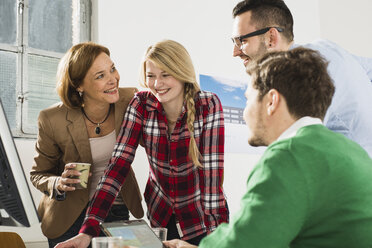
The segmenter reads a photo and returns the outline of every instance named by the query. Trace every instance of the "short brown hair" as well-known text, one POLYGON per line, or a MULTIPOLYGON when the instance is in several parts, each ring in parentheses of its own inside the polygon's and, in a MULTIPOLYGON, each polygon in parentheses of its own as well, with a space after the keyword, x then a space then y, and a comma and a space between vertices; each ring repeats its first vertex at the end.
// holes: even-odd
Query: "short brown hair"
POLYGON ((285 98, 290 114, 297 118, 308 116, 315 117, 323 119, 330 104, 335 90, 332 80, 327 71, 328 62, 321 56, 319 52, 309 49, 300 47, 292 50, 286 51, 267 53, 246 70, 252 77, 253 87, 259 91, 259 100, 262 100, 263 96, 271 89, 275 89, 285 98))
POLYGON ((287 40, 289 42, 293 41, 294 37, 293 30, 293 17, 289 9, 283 0, 245 0, 240 2, 234 7, 233 12, 233 19, 242 14, 249 11, 252 13, 251 18, 252 22, 255 24, 257 29, 260 29, 268 27, 281 27, 283 30, 282 34, 287 40))
POLYGON ((69 108, 76 108, 81 107, 82 103, 82 99, 77 91, 77 89, 82 83, 88 71, 92 65, 94 61, 101 53, 105 53, 110 57, 110 53, 109 49, 101 45, 91 42, 85 42, 72 46, 67 52, 64 56, 59 63, 57 73, 57 92, 62 102, 69 108))

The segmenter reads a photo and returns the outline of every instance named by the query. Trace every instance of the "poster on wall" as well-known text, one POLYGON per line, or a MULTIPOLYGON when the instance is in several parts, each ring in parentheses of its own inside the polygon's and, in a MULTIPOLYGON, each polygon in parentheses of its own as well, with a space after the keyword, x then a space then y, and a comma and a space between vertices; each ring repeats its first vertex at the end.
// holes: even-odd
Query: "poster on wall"
POLYGON ((248 144, 248 129, 243 118, 243 113, 246 101, 244 94, 247 86, 247 81, 232 79, 201 74, 199 74, 199 80, 201 89, 205 91, 209 91, 217 94, 223 106, 225 125, 225 153, 239 153, 262 154, 265 149, 264 147, 253 147, 248 144))

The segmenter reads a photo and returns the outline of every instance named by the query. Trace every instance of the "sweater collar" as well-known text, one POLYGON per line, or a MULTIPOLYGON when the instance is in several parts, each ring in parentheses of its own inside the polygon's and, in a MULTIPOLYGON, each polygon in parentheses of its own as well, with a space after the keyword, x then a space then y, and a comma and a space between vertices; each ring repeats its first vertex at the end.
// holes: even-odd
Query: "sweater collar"
POLYGON ((321 120, 321 119, 308 116, 306 116, 299 119, 295 122, 278 137, 277 141, 293 137, 297 134, 297 132, 300 128, 311 125, 323 124, 321 120))

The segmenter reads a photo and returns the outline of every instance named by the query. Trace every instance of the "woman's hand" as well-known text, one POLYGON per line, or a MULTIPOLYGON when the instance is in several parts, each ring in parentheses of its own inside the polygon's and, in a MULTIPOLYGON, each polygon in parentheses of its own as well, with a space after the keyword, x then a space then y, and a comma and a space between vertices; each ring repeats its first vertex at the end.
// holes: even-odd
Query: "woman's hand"
POLYGON ((88 247, 90 243, 92 238, 91 236, 86 234, 81 233, 76 236, 70 239, 56 245, 55 248, 84 248, 88 247))
POLYGON ((78 179, 78 175, 79 177, 81 173, 77 170, 73 169, 77 166, 76 165, 72 163, 68 163, 67 165, 66 163, 64 170, 59 179, 57 185, 57 189, 60 191, 73 191, 76 189, 73 185, 80 183, 80 179, 78 179))

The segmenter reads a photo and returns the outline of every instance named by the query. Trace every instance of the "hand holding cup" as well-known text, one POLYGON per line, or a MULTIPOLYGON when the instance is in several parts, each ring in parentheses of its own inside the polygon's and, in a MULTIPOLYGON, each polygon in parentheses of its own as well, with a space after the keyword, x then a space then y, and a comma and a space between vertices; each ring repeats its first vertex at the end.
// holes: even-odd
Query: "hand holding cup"
POLYGON ((60 191, 73 191, 77 189, 83 189, 87 187, 88 180, 90 173, 89 174, 90 168, 90 164, 88 163, 81 163, 73 162, 65 165, 65 167, 60 179, 58 182, 57 189, 60 191))

